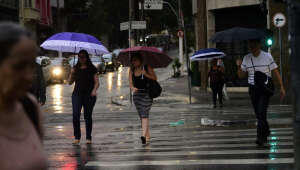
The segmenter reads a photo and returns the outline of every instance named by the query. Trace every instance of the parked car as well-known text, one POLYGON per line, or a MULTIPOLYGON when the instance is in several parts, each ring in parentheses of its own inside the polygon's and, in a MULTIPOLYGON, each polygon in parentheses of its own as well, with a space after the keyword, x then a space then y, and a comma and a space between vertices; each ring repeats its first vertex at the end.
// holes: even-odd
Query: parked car
POLYGON ((91 59, 91 61, 93 64, 97 69, 100 74, 103 73, 107 72, 106 71, 106 65, 105 61, 102 57, 98 56, 92 56, 91 59))
POLYGON ((68 80, 67 79, 70 73, 71 69, 71 67, 68 60, 64 58, 55 58, 51 60, 50 68, 49 73, 50 71, 50 78, 49 82, 57 82, 64 83, 64 80, 68 80))
POLYGON ((108 53, 110 54, 106 54, 102 56, 106 63, 106 70, 109 71, 113 71, 117 70, 120 66, 120 64, 117 60, 117 58, 115 54, 113 53, 108 53))

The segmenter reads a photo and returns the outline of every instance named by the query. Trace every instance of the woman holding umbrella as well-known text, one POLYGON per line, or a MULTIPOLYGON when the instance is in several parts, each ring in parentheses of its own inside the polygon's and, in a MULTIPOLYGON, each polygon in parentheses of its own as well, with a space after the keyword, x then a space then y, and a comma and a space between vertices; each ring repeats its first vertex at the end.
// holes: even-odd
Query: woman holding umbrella
POLYGON ((85 50, 81 50, 78 55, 79 61, 72 70, 68 80, 70 85, 75 82, 75 87, 72 96, 73 118, 73 124, 75 140, 74 139, 73 144, 79 144, 81 136, 80 125, 80 118, 82 106, 84 109, 84 116, 86 127, 86 143, 91 145, 92 135, 91 137, 92 129, 92 114, 94 106, 96 102, 97 90, 99 87, 99 81, 97 73, 97 70, 90 60, 88 52, 85 50))
POLYGON ((218 95, 219 101, 219 106, 222 107, 223 105, 223 96, 222 92, 225 80, 224 69, 220 66, 217 65, 217 59, 213 59, 211 62, 211 68, 208 76, 210 79, 210 86, 212 90, 213 100, 213 107, 216 108, 217 95, 218 95))
POLYGON ((151 79, 153 80, 157 80, 157 78, 153 68, 148 65, 144 65, 143 59, 140 53, 133 53, 131 59, 130 59, 132 67, 131 65, 129 73, 129 79, 130 87, 133 93, 133 100, 141 120, 142 130, 142 134, 141 138, 142 144, 145 144, 150 141, 149 116, 149 112, 151 108, 153 101, 153 100, 149 95, 146 88, 147 84, 147 80, 151 79))

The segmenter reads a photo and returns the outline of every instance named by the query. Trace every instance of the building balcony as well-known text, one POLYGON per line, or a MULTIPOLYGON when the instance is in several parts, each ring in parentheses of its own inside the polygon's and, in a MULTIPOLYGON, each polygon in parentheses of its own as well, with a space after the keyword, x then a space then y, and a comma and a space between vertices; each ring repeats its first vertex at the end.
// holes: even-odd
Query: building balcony
POLYGON ((29 7, 26 7, 22 10, 24 10, 23 13, 23 17, 25 21, 39 21, 40 19, 40 11, 38 9, 29 7))

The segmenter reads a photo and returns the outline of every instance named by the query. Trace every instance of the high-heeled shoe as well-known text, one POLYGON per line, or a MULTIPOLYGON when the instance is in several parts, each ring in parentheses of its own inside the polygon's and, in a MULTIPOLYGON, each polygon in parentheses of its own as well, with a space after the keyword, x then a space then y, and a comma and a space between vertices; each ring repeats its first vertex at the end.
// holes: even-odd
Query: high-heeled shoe
POLYGON ((141 138, 142 144, 146 144, 146 138, 143 136, 141 136, 141 138))

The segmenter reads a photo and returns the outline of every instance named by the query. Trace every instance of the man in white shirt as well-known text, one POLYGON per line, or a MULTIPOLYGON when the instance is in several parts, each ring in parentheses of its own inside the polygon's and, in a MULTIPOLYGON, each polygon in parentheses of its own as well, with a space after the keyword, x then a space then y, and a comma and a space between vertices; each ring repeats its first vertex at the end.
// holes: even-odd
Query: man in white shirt
POLYGON ((260 146, 267 142, 267 138, 270 134, 269 126, 267 120, 267 110, 269 103, 270 95, 263 92, 262 90, 255 86, 254 77, 254 72, 259 71, 265 73, 267 76, 272 77, 272 73, 277 79, 280 86, 280 91, 281 99, 283 99, 286 93, 283 84, 282 80, 279 73, 277 64, 274 61, 272 55, 268 53, 261 50, 261 41, 258 39, 255 40, 249 40, 248 42, 249 50, 252 52, 244 57, 243 61, 239 60, 238 59, 236 63, 238 67, 238 74, 239 78, 245 78, 248 74, 249 92, 254 110, 256 115, 257 121, 257 137, 256 144, 260 146))

